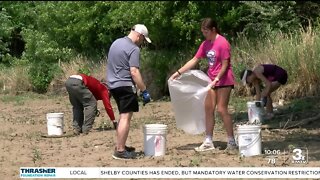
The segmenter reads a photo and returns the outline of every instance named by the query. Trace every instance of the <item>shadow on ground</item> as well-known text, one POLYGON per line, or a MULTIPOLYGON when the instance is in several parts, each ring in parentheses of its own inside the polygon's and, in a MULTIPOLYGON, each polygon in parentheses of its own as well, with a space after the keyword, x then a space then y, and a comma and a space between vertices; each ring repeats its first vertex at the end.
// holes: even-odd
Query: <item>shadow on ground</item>
MULTIPOLYGON (((180 146, 175 149, 180 150, 188 151, 193 150, 197 147, 198 147, 203 143, 190 143, 192 144, 188 144, 181 146, 180 146)), ((215 141, 213 142, 216 149, 222 150, 226 148, 227 146, 227 142, 217 141, 215 141)))

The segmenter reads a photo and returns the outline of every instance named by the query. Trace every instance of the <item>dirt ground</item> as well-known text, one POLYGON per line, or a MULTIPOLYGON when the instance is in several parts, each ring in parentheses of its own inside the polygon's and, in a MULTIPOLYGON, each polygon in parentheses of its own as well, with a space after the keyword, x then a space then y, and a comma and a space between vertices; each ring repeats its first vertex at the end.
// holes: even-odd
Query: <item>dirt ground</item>
MULTIPOLYGON (((278 156, 276 164, 268 164, 268 159, 265 154, 259 156, 243 158, 238 155, 232 155, 224 154, 223 150, 226 146, 226 133, 222 125, 221 120, 217 120, 216 127, 214 133, 214 143, 218 150, 201 153, 194 152, 194 147, 200 145, 203 139, 203 135, 193 135, 187 134, 176 128, 175 123, 174 116, 170 102, 153 102, 144 107, 140 105, 140 112, 135 114, 133 118, 127 145, 136 147, 137 151, 143 152, 143 125, 151 123, 160 123, 167 124, 169 129, 167 137, 167 144, 166 155, 161 157, 141 157, 135 160, 116 160, 112 159, 112 155, 114 147, 115 131, 111 128, 112 125, 100 101, 97 108, 101 109, 101 116, 96 118, 94 126, 94 131, 87 135, 82 135, 75 137, 53 138, 45 138, 40 135, 47 134, 46 123, 46 113, 53 112, 63 112, 64 116, 65 126, 64 131, 69 132, 72 128, 71 124, 72 118, 72 108, 67 96, 46 96, 46 95, 26 97, 27 98, 4 95, 0 95, 0 118, 1 126, 0 137, 1 141, 0 146, 0 168, 1 179, 19 179, 19 167, 39 166, 62 167, 138 167, 214 167, 252 167, 297 166, 320 167, 320 130, 319 125, 292 129, 288 130, 274 129, 267 129, 262 131, 262 143, 263 149, 280 149, 281 151, 288 150, 290 146, 308 147, 308 164, 304 165, 297 165, 291 164, 288 153, 278 156)), ((112 101, 115 112, 118 118, 118 112, 115 103, 112 101)))

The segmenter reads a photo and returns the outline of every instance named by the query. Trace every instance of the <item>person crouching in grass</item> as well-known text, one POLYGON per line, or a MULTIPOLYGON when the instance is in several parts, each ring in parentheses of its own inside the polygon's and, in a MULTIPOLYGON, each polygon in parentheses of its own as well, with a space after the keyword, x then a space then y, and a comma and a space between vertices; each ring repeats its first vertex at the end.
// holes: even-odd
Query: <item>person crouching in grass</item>
POLYGON ((286 70, 279 66, 272 64, 260 64, 252 70, 247 70, 249 69, 243 70, 240 74, 240 78, 243 85, 249 85, 250 87, 254 86, 256 93, 256 100, 258 101, 262 100, 264 105, 265 107, 266 105, 266 113, 264 118, 267 120, 271 119, 274 117, 272 101, 271 94, 278 89, 281 85, 285 85, 287 82, 288 77, 287 72, 286 70), (261 90, 260 84, 264 82, 265 88, 261 90))

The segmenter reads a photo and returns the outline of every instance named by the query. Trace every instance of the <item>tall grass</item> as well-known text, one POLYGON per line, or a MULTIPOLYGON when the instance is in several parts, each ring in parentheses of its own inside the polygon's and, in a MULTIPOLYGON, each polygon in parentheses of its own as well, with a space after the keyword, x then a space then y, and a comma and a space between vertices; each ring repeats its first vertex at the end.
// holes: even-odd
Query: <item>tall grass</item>
MULTIPOLYGON (((66 93, 64 84, 67 79, 70 75, 76 74, 80 71, 85 72, 99 80, 105 78, 106 70, 105 60, 97 61, 99 62, 92 61, 83 57, 79 56, 74 58, 69 62, 58 63, 62 73, 56 74, 54 78, 50 84, 48 90, 49 93, 58 94, 62 93, 66 93)), ((18 64, 11 67, 0 67, 0 93, 7 94, 17 94, 32 91, 32 86, 28 74, 30 66, 25 63, 23 64, 18 64)))
POLYGON ((86 58, 80 56, 73 59, 69 62, 61 63, 60 66, 62 73, 54 78, 50 85, 49 89, 49 93, 56 93, 54 94, 66 93, 65 85, 64 85, 69 76, 76 74, 79 74, 79 72, 87 74, 92 76, 99 80, 105 79, 106 73, 106 62, 105 60, 101 60, 97 62, 96 61, 92 61, 86 58))
POLYGON ((278 33, 273 33, 266 39, 259 41, 250 41, 245 37, 240 37, 236 44, 233 47, 234 64, 233 65, 236 77, 239 83, 239 72, 245 68, 253 69, 257 65, 263 63, 269 63, 276 64, 287 70, 288 76, 288 83, 276 93, 276 97, 279 98, 289 99, 297 97, 306 96, 320 95, 320 84, 318 83, 320 80, 320 29, 314 29, 310 26, 305 30, 301 30, 295 33, 288 34, 278 33))
MULTIPOLYGON (((240 71, 246 68, 252 69, 257 65, 263 63, 269 63, 276 64, 287 70, 288 74, 288 83, 279 89, 275 94, 275 98, 290 99, 297 97, 307 96, 320 95, 320 28, 314 29, 310 26, 308 29, 289 34, 285 34, 280 32, 270 32, 269 37, 261 40, 249 40, 249 38, 241 36, 232 45, 232 66, 237 82, 235 92, 236 96, 249 94, 247 90, 239 84, 240 79, 239 76, 240 71)), ((141 59, 141 71, 147 86, 154 99, 156 99, 168 94, 167 80, 171 74, 189 60, 194 55, 196 49, 186 51, 180 50, 158 51, 148 51, 142 50, 141 59)), ((79 70, 86 70, 93 76, 100 80, 106 77, 106 60, 104 59, 98 62, 87 59, 83 57, 77 57, 69 62, 59 64, 63 73, 56 75, 49 88, 49 92, 65 92, 64 82, 70 75, 78 73, 79 70)), ((17 65, 10 68, 0 68, 0 92, 8 92, 31 91, 31 86, 28 77, 28 65, 17 65)), ((204 70, 207 64, 205 60, 202 60, 198 68, 204 70)))
POLYGON ((32 90, 32 87, 30 81, 29 83, 28 74, 28 66, 16 65, 15 67, 5 68, 1 68, 0 71, 0 91, 1 93, 10 94, 16 94, 32 90))

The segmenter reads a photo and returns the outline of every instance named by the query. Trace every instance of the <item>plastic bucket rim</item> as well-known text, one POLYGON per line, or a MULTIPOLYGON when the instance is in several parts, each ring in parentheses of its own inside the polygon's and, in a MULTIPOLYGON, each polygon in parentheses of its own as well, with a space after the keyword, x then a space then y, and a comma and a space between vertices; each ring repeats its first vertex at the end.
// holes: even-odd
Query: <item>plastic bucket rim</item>
POLYGON ((144 127, 147 128, 156 128, 154 127, 161 128, 167 128, 167 125, 163 124, 145 124, 144 127))
POLYGON ((261 101, 248 101, 247 104, 255 104, 257 102, 263 102, 261 101))
POLYGON ((250 129, 259 128, 260 130, 261 126, 262 125, 252 125, 254 124, 250 125, 252 124, 249 124, 245 125, 238 125, 236 126, 238 130, 239 129, 250 129))
POLYGON ((162 135, 166 136, 167 134, 167 132, 157 132, 153 131, 155 132, 144 132, 145 135, 162 135))
POLYGON ((58 115, 62 114, 60 115, 65 114, 61 112, 57 112, 55 113, 47 113, 47 115, 54 114, 52 115, 57 115, 60 114, 58 115))
POLYGON ((58 117, 59 118, 60 117, 64 117, 64 113, 47 113, 46 116, 47 118, 51 118, 58 117))

